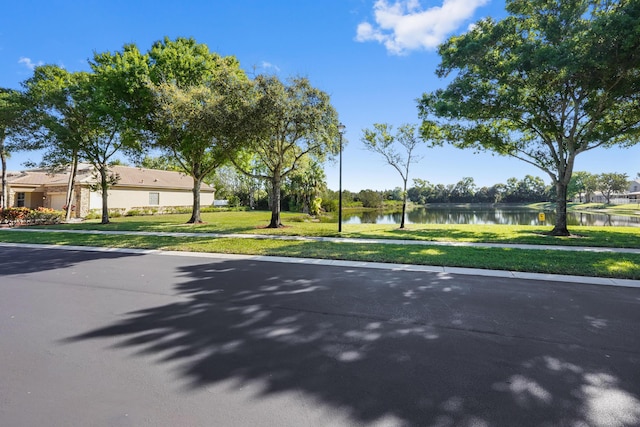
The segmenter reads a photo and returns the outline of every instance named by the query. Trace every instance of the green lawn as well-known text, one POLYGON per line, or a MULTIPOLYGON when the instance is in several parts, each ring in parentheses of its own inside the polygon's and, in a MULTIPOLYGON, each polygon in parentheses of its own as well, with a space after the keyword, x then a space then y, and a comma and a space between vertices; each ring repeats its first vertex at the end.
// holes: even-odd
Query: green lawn
MULTIPOLYGON (((397 244, 343 243, 232 238, 149 236, 133 235, 129 236, 93 235, 66 233, 24 233, 13 231, 0 231, 0 242, 16 242, 98 246, 264 255, 334 259, 506 270, 516 271, 636 279, 640 279, 640 254, 629 254, 556 251, 552 247, 542 250, 526 250, 511 248, 491 248, 405 245, 397 244)), ((577 236, 560 238, 543 235, 549 227, 499 225, 495 226, 463 225, 412 225, 408 230, 399 230, 395 225, 344 225, 342 237, 363 238, 410 239, 457 242, 520 243, 547 245, 570 245, 639 248, 640 244, 640 229, 611 227, 576 227, 571 229, 577 236)), ((283 222, 288 226, 274 230, 264 228, 269 220, 269 212, 221 212, 202 215, 207 224, 193 225, 184 224, 190 215, 179 215, 115 218, 112 224, 104 225, 93 222, 45 227, 55 229, 113 230, 128 231, 164 231, 269 234, 282 235, 337 236, 337 224, 307 221, 299 214, 283 214, 283 222)))
MULTIPOLYGON (((557 237, 545 235, 552 228, 543 226, 485 225, 421 224, 409 225, 407 229, 401 231, 397 225, 356 224, 343 226, 342 237, 420 240, 454 242, 516 243, 525 244, 640 248, 640 227, 571 227, 570 231, 575 234, 570 237, 557 237)), ((267 229, 271 213, 262 211, 252 212, 224 212, 206 213, 202 215, 205 224, 185 224, 190 214, 128 217, 114 218, 111 224, 101 225, 96 219, 79 224, 69 224, 44 227, 58 229, 178 232, 204 232, 303 236, 323 236, 334 237, 339 236, 336 223, 312 221, 307 215, 284 213, 281 218, 286 227, 278 229, 267 229)))

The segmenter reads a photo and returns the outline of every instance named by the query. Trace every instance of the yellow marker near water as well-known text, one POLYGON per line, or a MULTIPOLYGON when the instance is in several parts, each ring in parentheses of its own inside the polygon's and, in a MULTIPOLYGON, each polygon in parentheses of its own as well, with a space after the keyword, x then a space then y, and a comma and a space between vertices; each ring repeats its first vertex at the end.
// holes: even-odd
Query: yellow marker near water
POLYGON ((546 218, 545 213, 542 212, 538 214, 538 218, 540 222, 544 222, 546 218))

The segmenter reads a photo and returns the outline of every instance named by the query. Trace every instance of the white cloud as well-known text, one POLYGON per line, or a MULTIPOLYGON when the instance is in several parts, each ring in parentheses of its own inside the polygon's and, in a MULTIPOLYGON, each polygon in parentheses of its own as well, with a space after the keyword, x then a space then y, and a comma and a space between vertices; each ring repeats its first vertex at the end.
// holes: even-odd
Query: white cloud
POLYGON ((272 69, 279 73, 280 70, 281 69, 277 66, 273 64, 266 61, 264 61, 261 63, 261 67, 265 69, 272 69))
POLYGON ((358 25, 356 39, 361 42, 374 41, 383 44, 390 53, 400 55, 419 49, 434 49, 466 21, 471 18, 478 7, 486 4, 491 0, 443 0, 442 5, 424 9, 419 0, 398 0, 392 3, 386 0, 377 0, 374 6, 375 26, 366 21, 358 25))
POLYGON ((18 61, 18 63, 23 64, 28 68, 32 70, 37 66, 38 66, 45 64, 41 61, 36 62, 38 63, 34 63, 30 58, 26 57, 20 57, 18 61))

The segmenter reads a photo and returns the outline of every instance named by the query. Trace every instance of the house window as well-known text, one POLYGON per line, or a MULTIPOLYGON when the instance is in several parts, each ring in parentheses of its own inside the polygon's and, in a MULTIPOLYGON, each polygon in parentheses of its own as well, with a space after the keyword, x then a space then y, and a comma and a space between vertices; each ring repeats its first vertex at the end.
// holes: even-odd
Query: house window
POLYGON ((25 207, 25 193, 23 192, 19 192, 17 193, 16 194, 16 206, 19 207, 25 207))
POLYGON ((150 192, 149 195, 149 205, 159 205, 159 193, 157 192, 150 192))

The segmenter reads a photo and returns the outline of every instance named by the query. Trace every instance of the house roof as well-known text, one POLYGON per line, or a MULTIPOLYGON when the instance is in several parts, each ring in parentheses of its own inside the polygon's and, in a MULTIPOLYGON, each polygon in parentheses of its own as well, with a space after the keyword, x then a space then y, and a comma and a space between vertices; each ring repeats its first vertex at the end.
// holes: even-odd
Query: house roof
MULTIPOLYGON (((193 189, 193 179, 181 172, 159 170, 122 166, 111 166, 109 169, 111 173, 117 174, 119 178, 113 188, 126 187, 189 190, 193 189)), ((42 170, 27 170, 8 177, 9 184, 13 186, 43 186, 66 185, 69 178, 69 171, 65 172, 52 174, 42 170)), ((97 175, 94 168, 87 164, 81 164, 78 168, 76 179, 76 184, 93 184, 97 182, 97 175)), ((203 183, 200 190, 214 192, 213 188, 203 183)))
POLYGON ((49 174, 45 172, 35 171, 26 171, 13 175, 7 177, 7 180, 10 185, 39 186, 44 185, 61 185, 66 184, 68 180, 68 176, 66 173, 56 174, 49 174))
MULTIPOLYGON (((149 169, 121 166, 112 166, 109 171, 118 175, 119 179, 115 187, 125 186, 136 187, 173 188, 174 189, 193 189, 193 178, 180 172, 149 169)), ((201 190, 208 190, 212 191, 214 189, 205 184, 201 186, 201 190)))

